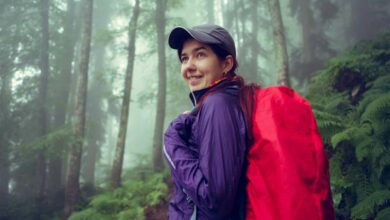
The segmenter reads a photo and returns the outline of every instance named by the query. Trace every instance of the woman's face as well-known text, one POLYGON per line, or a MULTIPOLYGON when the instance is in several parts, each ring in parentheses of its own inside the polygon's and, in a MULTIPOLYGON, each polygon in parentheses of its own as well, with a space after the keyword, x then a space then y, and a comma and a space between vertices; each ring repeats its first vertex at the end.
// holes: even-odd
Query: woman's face
POLYGON ((183 77, 188 84, 191 91, 201 90, 210 86, 213 82, 222 78, 228 69, 228 62, 224 61, 221 61, 209 46, 205 44, 199 42, 194 39, 189 39, 184 42, 180 58, 181 62, 181 72, 183 77))

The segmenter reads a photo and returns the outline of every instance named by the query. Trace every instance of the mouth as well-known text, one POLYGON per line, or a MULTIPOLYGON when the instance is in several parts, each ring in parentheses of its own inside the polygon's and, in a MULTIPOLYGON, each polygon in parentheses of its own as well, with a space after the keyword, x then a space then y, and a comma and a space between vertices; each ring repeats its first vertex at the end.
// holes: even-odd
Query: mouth
POLYGON ((188 79, 189 84, 193 86, 199 84, 197 83, 201 83, 200 82, 203 77, 202 75, 192 75, 194 76, 190 76, 188 79))

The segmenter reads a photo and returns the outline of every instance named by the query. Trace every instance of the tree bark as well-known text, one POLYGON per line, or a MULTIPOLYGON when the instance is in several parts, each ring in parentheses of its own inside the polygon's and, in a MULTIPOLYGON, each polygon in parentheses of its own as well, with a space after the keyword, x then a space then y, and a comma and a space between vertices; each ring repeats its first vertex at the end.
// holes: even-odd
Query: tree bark
POLYGON ((310 8, 310 0, 303 0, 301 1, 300 2, 300 7, 299 20, 301 24, 303 46, 302 49, 302 58, 301 63, 306 63, 310 62, 314 55, 313 53, 313 49, 315 49, 311 39, 313 26, 315 25, 313 14, 310 8))
POLYGON ((139 0, 135 0, 135 5, 133 9, 133 15, 129 23, 128 32, 128 59, 124 89, 124 94, 122 102, 122 106, 120 120, 120 126, 118 134, 118 138, 116 146, 111 175, 111 187, 115 188, 119 187, 121 183, 121 176, 123 164, 123 160, 126 140, 127 127, 128 121, 131 93, 132 83, 135 52, 136 33, 137 27, 137 23, 140 10, 139 9, 139 0))
POLYGON ((75 120, 73 128, 75 137, 76 139, 72 145, 70 151, 67 176, 67 180, 65 188, 65 195, 64 218, 68 218, 75 209, 78 201, 80 188, 79 183, 81 159, 85 128, 86 99, 87 95, 88 75, 88 66, 89 62, 91 38, 93 5, 93 0, 83 0, 83 10, 81 10, 84 16, 83 18, 82 39, 80 51, 80 60, 78 72, 78 77, 76 98, 75 111, 75 120))
POLYGON ((234 31, 236 35, 237 42, 236 43, 236 52, 237 54, 241 54, 241 46, 240 42, 241 38, 241 33, 239 25, 239 15, 238 8, 240 4, 241 3, 237 2, 239 0, 233 0, 233 8, 235 9, 235 13, 232 14, 232 19, 233 19, 232 23, 234 23, 231 25, 235 27, 235 31, 234 31))
POLYGON ((214 0, 208 0, 207 3, 207 12, 208 22, 209 24, 213 24, 215 23, 215 19, 214 4, 215 4, 214 0))
POLYGON ((279 0, 268 0, 269 6, 270 7, 271 21, 273 28, 274 41, 275 45, 276 57, 277 72, 278 84, 290 87, 289 72, 288 58, 286 42, 285 38, 284 29, 279 0))
POLYGON ((157 104, 157 108, 155 122, 153 142, 153 170, 158 171, 162 170, 163 166, 162 149, 162 141, 163 129, 165 113, 166 91, 166 64, 165 47, 166 43, 165 36, 165 13, 167 0, 156 0, 156 15, 155 20, 157 32, 158 60, 158 87, 157 104))
MULTIPOLYGON (((39 85, 39 100, 38 111, 39 135, 42 136, 46 135, 47 131, 47 92, 49 72, 49 0, 40 0, 41 25, 42 33, 42 38, 40 56, 40 72, 41 70, 39 85)), ((48 146, 44 146, 37 152, 36 159, 36 176, 35 174, 36 182, 36 196, 38 200, 38 204, 42 202, 44 195, 45 184, 46 176, 46 164, 45 151, 48 146)))
POLYGON ((251 0, 251 18, 252 22, 251 45, 251 58, 250 66, 251 64, 250 71, 252 71, 248 74, 251 76, 251 80, 255 82, 259 82, 258 72, 259 74, 258 67, 259 46, 258 40, 257 42, 259 24, 258 9, 258 0, 251 0))
MULTIPOLYGON (((10 106, 12 98, 11 83, 11 74, 5 74, 0 77, 1 86, 0 89, 0 152, 1 150, 0 159, 0 207, 6 207, 8 202, 9 192, 10 171, 9 150, 10 152, 8 136, 9 130, 8 125, 11 123, 7 122, 11 117, 10 112, 10 106)), ((6 71, 5 68, 1 70, 6 71)))
MULTIPOLYGON (((68 105, 68 101, 70 92, 70 88, 72 68, 72 63, 74 56, 75 41, 74 28, 74 21, 75 9, 74 0, 67 0, 67 11, 66 16, 64 20, 64 29, 62 43, 62 50, 59 59, 61 59, 61 63, 59 81, 63 82, 58 89, 59 96, 61 101, 59 101, 56 103, 54 115, 55 119, 54 120, 55 128, 59 128, 65 125, 66 119, 66 110, 68 105)), ((51 195, 58 191, 63 185, 62 172, 63 156, 58 157, 49 159, 48 180, 47 184, 48 186, 48 194, 51 195)), ((61 143, 64 145, 67 143, 61 143)))
MULTIPOLYGON (((96 41, 92 50, 93 52, 93 69, 90 74, 91 78, 88 93, 87 118, 92 120, 87 125, 86 131, 87 147, 87 155, 84 170, 85 185, 91 188, 91 193, 93 193, 95 188, 95 177, 96 163, 99 158, 99 152, 106 135, 105 132, 110 128, 106 123, 107 115, 107 111, 104 110, 104 100, 111 91, 110 85, 105 81, 106 77, 106 50, 107 42, 96 41)), ((105 32, 109 23, 110 23, 112 14, 112 3, 108 1, 99 1, 101 2, 96 2, 93 20, 94 32, 99 33, 105 32)))
MULTIPOLYGON (((237 24, 236 24, 239 30, 239 34, 241 37, 237 43, 238 51, 238 57, 240 58, 240 62, 243 64, 247 63, 246 59, 245 61, 247 50, 246 45, 248 44, 246 36, 249 34, 246 31, 246 20, 245 7, 244 3, 240 3, 238 0, 237 4, 235 1, 235 3, 237 7, 237 15, 235 20, 237 21, 237 24)), ((244 74, 246 74, 245 72, 244 70, 244 74)))

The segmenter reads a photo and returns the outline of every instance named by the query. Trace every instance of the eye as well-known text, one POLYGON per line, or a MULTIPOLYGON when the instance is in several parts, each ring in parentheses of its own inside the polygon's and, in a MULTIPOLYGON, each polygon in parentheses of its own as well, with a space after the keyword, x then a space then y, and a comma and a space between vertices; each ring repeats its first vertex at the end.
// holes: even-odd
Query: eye
POLYGON ((186 56, 181 56, 180 59, 181 63, 186 63, 188 61, 188 57, 186 56))
POLYGON ((204 52, 198 52, 196 55, 197 58, 202 58, 206 57, 206 53, 204 52))

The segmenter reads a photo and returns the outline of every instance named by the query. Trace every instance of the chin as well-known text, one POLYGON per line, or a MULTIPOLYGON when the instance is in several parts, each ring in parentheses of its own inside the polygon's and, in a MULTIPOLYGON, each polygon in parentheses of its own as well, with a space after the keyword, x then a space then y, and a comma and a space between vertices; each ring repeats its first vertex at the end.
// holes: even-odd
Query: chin
POLYGON ((201 90, 207 87, 204 86, 191 86, 189 87, 191 91, 196 91, 201 90))
POLYGON ((205 88, 202 84, 192 85, 189 83, 188 82, 188 86, 191 91, 195 91, 200 90, 204 88, 205 88))

